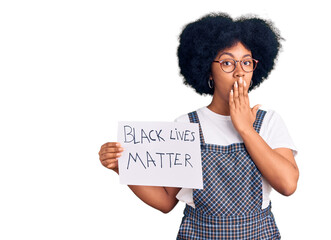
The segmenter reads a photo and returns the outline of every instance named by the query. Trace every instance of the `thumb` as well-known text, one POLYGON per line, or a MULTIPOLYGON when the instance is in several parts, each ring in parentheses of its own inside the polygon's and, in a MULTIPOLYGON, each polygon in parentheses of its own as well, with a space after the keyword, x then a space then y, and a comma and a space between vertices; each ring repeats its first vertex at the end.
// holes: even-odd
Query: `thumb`
POLYGON ((254 116, 255 118, 258 110, 261 106, 262 105, 258 104, 256 105, 252 108, 252 112, 254 116))

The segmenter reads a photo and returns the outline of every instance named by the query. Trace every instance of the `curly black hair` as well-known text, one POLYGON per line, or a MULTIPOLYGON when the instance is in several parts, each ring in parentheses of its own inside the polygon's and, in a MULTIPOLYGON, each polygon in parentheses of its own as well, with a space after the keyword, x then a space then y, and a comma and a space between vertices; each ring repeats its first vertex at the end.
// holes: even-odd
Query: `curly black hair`
POLYGON ((248 49, 252 52, 252 56, 259 61, 258 65, 254 72, 252 79, 253 83, 249 91, 258 86, 266 79, 274 67, 281 45, 280 41, 284 40, 280 35, 278 30, 271 21, 261 19, 254 16, 243 16, 235 20, 225 13, 210 13, 194 22, 187 24, 184 28, 179 37, 179 44, 177 52, 180 70, 180 74, 184 77, 184 84, 191 86, 200 94, 213 94, 214 90, 208 87, 208 82, 211 72, 211 64, 214 59, 220 50, 233 46, 237 43, 240 42, 248 49))

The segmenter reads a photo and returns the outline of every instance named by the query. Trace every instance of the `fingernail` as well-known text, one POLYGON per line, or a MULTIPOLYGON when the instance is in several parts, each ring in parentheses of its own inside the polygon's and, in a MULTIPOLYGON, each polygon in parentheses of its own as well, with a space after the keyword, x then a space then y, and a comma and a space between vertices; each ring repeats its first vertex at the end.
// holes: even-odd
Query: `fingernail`
POLYGON ((242 77, 240 77, 239 82, 241 84, 243 80, 242 81, 242 77))
POLYGON ((244 85, 246 88, 246 84, 247 86, 245 79, 244 81, 244 85))
POLYGON ((234 85, 237 89, 238 85, 237 80, 234 85))
POLYGON ((231 88, 230 94, 233 95, 233 90, 231 88))

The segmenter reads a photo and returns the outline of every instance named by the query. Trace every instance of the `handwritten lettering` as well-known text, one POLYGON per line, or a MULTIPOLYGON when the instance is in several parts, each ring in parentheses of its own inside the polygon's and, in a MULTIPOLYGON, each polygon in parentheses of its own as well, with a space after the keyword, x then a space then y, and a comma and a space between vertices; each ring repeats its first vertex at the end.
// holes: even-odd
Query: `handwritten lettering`
POLYGON ((129 153, 129 157, 127 167, 127 169, 129 169, 130 161, 131 157, 134 161, 135 162, 137 162, 137 158, 138 158, 145 169, 146 169, 146 167, 141 159, 138 154, 139 153, 136 153, 136 157, 133 157, 131 153, 129 153))
POLYGON ((158 167, 163 168, 163 162, 169 163, 169 168, 172 168, 176 166, 181 166, 194 168, 190 161, 191 157, 190 154, 184 154, 184 157, 181 153, 165 152, 157 152, 152 155, 149 151, 145 151, 147 152, 142 156, 137 153, 135 153, 135 158, 132 153, 129 153, 129 156, 127 164, 127 169, 129 169, 132 164, 136 164, 140 165, 145 169, 152 167, 158 167), (131 161, 132 159, 134 163, 131 161))
POLYGON ((162 130, 163 129, 157 130, 153 130, 145 131, 144 129, 136 130, 135 128, 128 125, 124 125, 126 126, 123 126, 124 134, 124 143, 128 143, 139 144, 139 143, 143 144, 147 142, 149 142, 149 143, 157 141, 161 142, 165 142, 165 139, 161 136, 162 130))
POLYGON ((170 133, 170 139, 173 140, 189 141, 192 142, 195 140, 195 132, 191 132, 190 130, 178 131, 176 127, 175 130, 171 130, 170 133))
POLYGON ((118 140, 124 148, 122 155, 118 160, 120 182, 125 184, 151 186, 164 186, 194 188, 200 189, 203 187, 202 180, 201 153, 200 148, 199 125, 194 123, 162 122, 120 122, 118 130, 118 140))

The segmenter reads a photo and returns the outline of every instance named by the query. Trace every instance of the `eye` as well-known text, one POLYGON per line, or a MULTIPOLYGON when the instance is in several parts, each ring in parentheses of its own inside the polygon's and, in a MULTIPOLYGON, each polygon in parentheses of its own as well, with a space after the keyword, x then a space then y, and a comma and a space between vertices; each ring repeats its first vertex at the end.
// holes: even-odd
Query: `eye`
POLYGON ((248 66, 253 65, 253 60, 251 59, 244 59, 243 62, 244 65, 248 66))
POLYGON ((222 63, 223 66, 233 66, 234 65, 234 61, 232 60, 223 60, 222 63))

